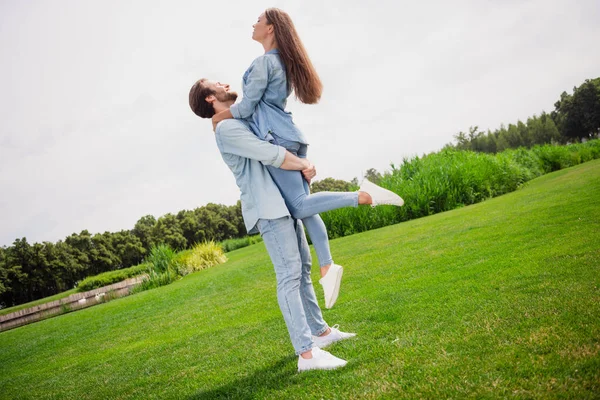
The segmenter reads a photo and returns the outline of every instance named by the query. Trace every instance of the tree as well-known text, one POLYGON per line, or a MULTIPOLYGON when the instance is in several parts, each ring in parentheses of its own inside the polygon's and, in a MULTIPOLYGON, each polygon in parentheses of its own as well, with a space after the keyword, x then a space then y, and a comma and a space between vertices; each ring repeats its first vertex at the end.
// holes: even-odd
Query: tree
POLYGON ((336 192, 345 192, 352 191, 354 188, 351 182, 349 182, 328 177, 322 180, 313 182, 310 187, 311 189, 311 193, 316 193, 325 191, 336 192))
POLYGON ((12 246, 7 249, 7 264, 10 269, 15 272, 12 281, 13 294, 12 298, 13 304, 18 304, 27 302, 32 300, 32 292, 29 277, 32 273, 32 251, 30 246, 25 237, 21 239, 17 239, 14 241, 12 246))
POLYGON ((456 148, 462 150, 466 150, 470 149, 470 141, 466 134, 461 131, 453 137, 456 141, 458 143, 456 144, 456 148))
POLYGON ((517 148, 523 144, 523 141, 520 132, 519 128, 515 125, 511 124, 510 123, 506 132, 506 139, 508 143, 508 148, 517 148))
POLYGON ((4 261, 0 260, 0 308, 4 308, 13 306, 19 303, 19 294, 18 292, 19 288, 24 286, 24 283, 27 277, 22 271, 20 266, 8 264, 5 257, 4 261))
POLYGON ((122 230, 118 232, 111 234, 111 243, 113 250, 119 261, 118 268, 125 268, 136 265, 142 262, 144 257, 147 252, 139 238, 130 231, 126 230, 122 230))
POLYGON ((368 169, 364 176, 364 178, 365 178, 372 182, 372 183, 379 184, 380 180, 381 180, 382 176, 375 168, 372 168, 368 169))
POLYGON ((513 144, 513 148, 522 146, 527 147, 531 147, 532 143, 527 126, 522 121, 518 120, 516 127, 518 134, 519 139, 518 144, 515 143, 516 145, 513 144))
POLYGON ((579 87, 574 87, 572 96, 563 91, 559 100, 554 104, 555 108, 551 115, 561 134, 564 138, 578 140, 591 138, 600 132, 600 78, 588 79, 579 87))
POLYGON ((510 144, 508 140, 508 132, 504 125, 501 125, 501 128, 497 131, 496 132, 496 146, 497 152, 500 152, 510 148, 510 144))
POLYGON ((114 251, 112 244, 112 235, 109 231, 102 234, 96 234, 91 238, 92 246, 90 250, 90 275, 95 275, 104 272, 116 269, 121 265, 121 261, 114 251))
POLYGON ((138 220, 135 225, 132 231, 133 234, 140 239, 143 247, 148 251, 154 244, 152 233, 157 222, 154 216, 150 215, 146 215, 138 220))
POLYGON ((180 250, 185 249, 187 245, 187 241, 183 234, 183 232, 176 216, 170 213, 168 213, 159 218, 153 230, 152 235, 155 244, 167 244, 173 249, 180 250))
POLYGON ((535 116, 535 115, 527 120, 527 124, 528 134, 532 145, 537 145, 549 143, 560 140, 560 135, 552 119, 546 113, 542 113, 540 117, 535 116))
POLYGON ((87 230, 83 230, 79 235, 74 233, 67 237, 64 242, 72 258, 72 262, 78 266, 78 269, 82 269, 85 271, 89 270, 91 263, 90 256, 92 247, 91 234, 87 230))

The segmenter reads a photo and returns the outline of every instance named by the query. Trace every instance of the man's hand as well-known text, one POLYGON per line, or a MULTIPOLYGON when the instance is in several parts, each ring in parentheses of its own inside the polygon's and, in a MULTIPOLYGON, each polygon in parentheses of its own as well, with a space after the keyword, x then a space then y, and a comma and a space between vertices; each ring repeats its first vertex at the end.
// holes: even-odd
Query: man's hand
POLYGON ((310 184, 312 179, 316 176, 317 172, 316 173, 316 168, 312 163, 308 162, 308 167, 302 170, 302 174, 307 182, 310 184))
POLYGON ((233 117, 229 108, 213 115, 212 119, 213 127, 213 131, 217 130, 216 129, 216 125, 220 122, 225 119, 232 119, 233 117))

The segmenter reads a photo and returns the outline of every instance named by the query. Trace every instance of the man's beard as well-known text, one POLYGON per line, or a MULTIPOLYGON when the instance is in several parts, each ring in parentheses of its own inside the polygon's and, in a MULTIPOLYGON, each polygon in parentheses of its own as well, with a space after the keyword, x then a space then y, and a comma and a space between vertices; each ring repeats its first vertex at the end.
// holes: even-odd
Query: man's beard
POLYGON ((226 102, 231 101, 235 102, 238 96, 239 95, 235 92, 232 91, 228 92, 220 92, 215 94, 216 99, 221 102, 226 102))

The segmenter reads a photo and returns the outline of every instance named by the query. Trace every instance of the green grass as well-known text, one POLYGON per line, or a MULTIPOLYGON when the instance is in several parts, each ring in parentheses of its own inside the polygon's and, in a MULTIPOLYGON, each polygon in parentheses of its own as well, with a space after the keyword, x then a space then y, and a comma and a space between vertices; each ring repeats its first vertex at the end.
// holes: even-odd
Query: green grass
MULTIPOLYGON (((537 178, 518 191, 463 208, 331 241, 335 261, 346 267, 342 289, 336 308, 323 311, 329 324, 339 323, 342 329, 359 333, 357 338, 331 346, 331 352, 350 361, 347 367, 336 371, 295 373, 296 362, 276 300, 274 272, 262 243, 228 253, 228 263, 186 276, 175 283, 94 307, 0 333, 0 399, 199 399, 222 398, 264 399, 495 398, 597 398, 600 391, 600 219, 600 161, 593 161, 537 178)), ((319 278, 315 267, 313 281, 319 278)), ((317 284, 318 298, 323 294, 317 284)))

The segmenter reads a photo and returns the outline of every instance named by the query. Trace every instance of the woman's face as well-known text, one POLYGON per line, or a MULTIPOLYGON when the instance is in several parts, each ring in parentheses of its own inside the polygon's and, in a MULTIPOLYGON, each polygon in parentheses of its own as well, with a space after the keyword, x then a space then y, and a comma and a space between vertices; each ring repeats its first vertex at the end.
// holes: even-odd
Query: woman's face
POLYGON ((267 19, 264 13, 258 17, 258 21, 253 25, 254 30, 253 31, 252 39, 261 42, 266 38, 273 33, 273 26, 267 23, 267 19))

